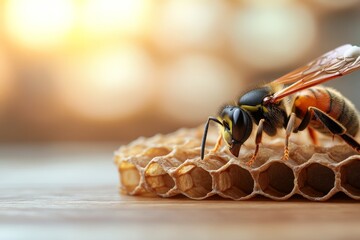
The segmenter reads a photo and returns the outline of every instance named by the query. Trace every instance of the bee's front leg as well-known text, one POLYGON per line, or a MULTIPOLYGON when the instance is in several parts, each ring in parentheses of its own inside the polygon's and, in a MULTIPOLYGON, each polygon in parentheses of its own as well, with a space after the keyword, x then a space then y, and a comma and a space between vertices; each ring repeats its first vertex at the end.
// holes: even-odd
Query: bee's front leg
POLYGON ((259 150, 259 146, 262 141, 262 137, 263 129, 264 119, 261 119, 259 122, 259 123, 256 134, 255 141, 256 146, 255 151, 252 157, 246 164, 249 166, 251 166, 254 162, 257 156, 259 150))
POLYGON ((290 117, 287 124, 286 131, 285 142, 284 151, 283 160, 288 160, 289 158, 289 146, 288 148, 289 142, 289 138, 291 134, 293 131, 295 123, 296 116, 295 113, 291 113, 290 117))

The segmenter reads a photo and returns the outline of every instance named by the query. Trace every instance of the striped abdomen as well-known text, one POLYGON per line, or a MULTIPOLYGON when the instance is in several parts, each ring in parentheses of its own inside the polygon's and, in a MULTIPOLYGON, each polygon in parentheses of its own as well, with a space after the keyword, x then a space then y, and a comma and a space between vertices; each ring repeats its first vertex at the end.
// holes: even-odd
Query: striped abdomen
MULTIPOLYGON (((359 116, 357 111, 352 103, 338 92, 334 89, 318 86, 317 86, 299 92, 295 98, 293 110, 298 118, 303 119, 308 107, 312 106, 320 109, 329 115, 343 125, 347 130, 350 135, 355 136, 359 129, 359 116)), ((311 127, 322 133, 327 134, 331 134, 322 123, 314 117, 313 117, 309 125, 311 127)))

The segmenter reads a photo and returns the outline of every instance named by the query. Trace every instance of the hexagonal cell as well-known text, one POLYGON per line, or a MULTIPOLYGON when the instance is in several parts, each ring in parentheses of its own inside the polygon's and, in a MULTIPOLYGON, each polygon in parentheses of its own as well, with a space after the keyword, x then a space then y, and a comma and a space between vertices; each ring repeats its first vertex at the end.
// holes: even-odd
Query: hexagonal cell
POLYGON ((341 166, 340 170, 341 176, 341 186, 345 189, 352 195, 357 196, 355 197, 360 197, 360 161, 359 159, 355 160, 355 159, 341 166))
POLYGON ((163 147, 153 147, 148 149, 142 154, 145 156, 149 158, 154 158, 154 157, 167 155, 171 150, 167 148, 163 147))
POLYGON ((176 151, 174 154, 174 158, 175 158, 181 162, 184 162, 189 159, 193 159, 200 156, 198 151, 190 150, 186 150, 188 151, 176 151))
POLYGON ((148 167, 146 168, 145 173, 145 181, 150 188, 158 194, 164 194, 166 193, 175 187, 175 183, 173 179, 161 166, 161 165, 155 162, 156 163, 150 163, 148 167))
POLYGON ((321 198, 325 196, 334 188, 335 182, 335 174, 333 170, 325 166, 318 163, 313 163, 306 166, 300 171, 298 179, 299 189, 303 194, 311 198, 321 198))
POLYGON ((259 185, 263 192, 275 198, 281 198, 289 194, 293 191, 294 187, 294 180, 295 178, 292 169, 283 163, 278 162, 274 162, 269 165, 269 167, 261 172, 260 171, 259 178, 259 185))
POLYGON ((125 162, 121 162, 119 166, 120 179, 121 185, 124 189, 125 187, 126 192, 130 193, 135 190, 136 187, 139 186, 140 182, 140 174, 137 168, 133 164, 123 161, 125 162))
POLYGON ((254 180, 249 171, 237 165, 232 164, 227 169, 220 173, 217 179, 216 187, 218 191, 222 192, 224 195, 234 199, 240 199, 245 197, 249 195, 253 192, 254 186, 254 180))
POLYGON ((178 171, 179 175, 176 177, 175 181, 177 186, 181 192, 191 198, 195 199, 199 199, 203 198, 212 191, 212 178, 209 172, 200 167, 193 165, 186 165, 181 168, 182 170, 178 171))

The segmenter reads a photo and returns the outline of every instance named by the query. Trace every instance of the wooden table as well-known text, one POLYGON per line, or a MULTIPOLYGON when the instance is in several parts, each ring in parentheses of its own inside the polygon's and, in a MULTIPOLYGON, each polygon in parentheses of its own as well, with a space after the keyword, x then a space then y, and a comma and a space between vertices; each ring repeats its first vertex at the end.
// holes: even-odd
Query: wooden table
POLYGON ((261 198, 240 202, 218 198, 201 201, 196 201, 181 197, 167 199, 125 196, 118 193, 118 176, 116 168, 112 161, 112 153, 117 147, 116 143, 102 144, 74 144, 4 145, 0 146, 0 239, 146 239, 196 239, 360 239, 360 203, 340 195, 325 203, 310 202, 299 197, 285 202, 277 202, 261 198))

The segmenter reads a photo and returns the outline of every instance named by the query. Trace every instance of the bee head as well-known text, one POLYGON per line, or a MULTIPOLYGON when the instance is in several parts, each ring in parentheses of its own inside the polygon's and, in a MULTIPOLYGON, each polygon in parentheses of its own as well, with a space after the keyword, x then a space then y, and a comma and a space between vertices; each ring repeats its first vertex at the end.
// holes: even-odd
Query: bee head
POLYGON ((228 146, 230 151, 234 156, 238 157, 241 146, 249 137, 251 133, 252 129, 252 119, 247 111, 239 107, 235 106, 225 106, 221 111, 218 118, 209 117, 209 118, 205 126, 201 149, 201 157, 203 160, 205 147, 206 138, 208 130, 209 122, 213 121, 217 123, 222 126, 222 136, 228 146))
POLYGON ((239 107, 229 106, 225 106, 221 112, 219 118, 221 119, 223 127, 222 130, 222 135, 225 141, 229 147, 230 152, 235 156, 238 157, 241 146, 249 137, 252 131, 252 120, 248 112, 239 107))

